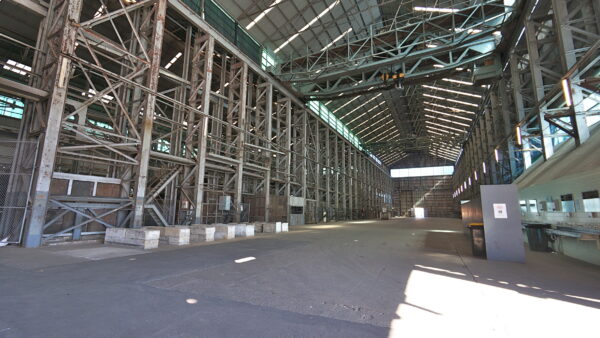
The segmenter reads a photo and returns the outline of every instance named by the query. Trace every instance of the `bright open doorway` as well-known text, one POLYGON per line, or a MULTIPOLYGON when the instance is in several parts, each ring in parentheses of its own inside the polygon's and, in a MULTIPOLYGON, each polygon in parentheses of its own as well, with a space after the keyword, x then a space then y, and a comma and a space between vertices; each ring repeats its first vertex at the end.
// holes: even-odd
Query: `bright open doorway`
POLYGON ((425 218, 425 212, 424 208, 414 208, 415 219, 416 218, 418 219, 425 218))

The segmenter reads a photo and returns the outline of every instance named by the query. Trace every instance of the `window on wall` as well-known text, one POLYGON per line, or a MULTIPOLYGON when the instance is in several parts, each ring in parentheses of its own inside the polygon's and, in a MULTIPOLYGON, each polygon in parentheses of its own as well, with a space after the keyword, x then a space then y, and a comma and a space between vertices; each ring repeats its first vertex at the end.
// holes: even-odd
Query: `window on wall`
POLYGON ((537 201, 535 200, 529 200, 529 212, 533 213, 537 213, 538 211, 537 205, 537 201))
POLYGON ((454 166, 438 166, 436 167, 426 167, 416 168, 394 169, 391 170, 391 177, 393 178, 416 177, 433 176, 452 175, 454 171, 454 166))
POLYGON ((0 115, 14 118, 18 119, 22 119, 24 107, 23 101, 13 98, 0 95, 0 115))
POLYGON ((262 54, 261 61, 261 65, 264 70, 267 70, 273 68, 276 64, 274 56, 268 51, 265 49, 263 49, 262 54))
POLYGON ((520 208, 522 212, 527 212, 527 202, 528 201, 522 200, 520 202, 520 208))
POLYGON ((566 195, 561 195, 561 210, 564 212, 575 212, 575 206, 572 194, 564 194, 566 195))
MULTIPOLYGON (((356 146, 359 150, 363 150, 360 141, 357 136, 352 133, 345 124, 338 119, 324 104, 318 101, 308 101, 308 107, 314 112, 318 115, 334 129, 336 130, 343 136, 351 143, 356 146)), ((368 153, 378 164, 382 164, 380 160, 370 153, 368 153)))
POLYGON ((598 190, 593 190, 595 191, 591 191, 583 192, 582 195, 584 211, 587 212, 600 212, 600 200, 598 190))

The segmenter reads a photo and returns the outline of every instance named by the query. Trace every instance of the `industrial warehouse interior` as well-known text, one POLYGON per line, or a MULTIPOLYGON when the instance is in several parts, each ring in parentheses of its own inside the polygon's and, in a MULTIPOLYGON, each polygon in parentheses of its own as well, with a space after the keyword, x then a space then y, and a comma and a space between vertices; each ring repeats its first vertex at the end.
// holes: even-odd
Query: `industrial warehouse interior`
POLYGON ((600 129, 600 0, 0 0, 0 337, 592 337, 600 335, 600 129))

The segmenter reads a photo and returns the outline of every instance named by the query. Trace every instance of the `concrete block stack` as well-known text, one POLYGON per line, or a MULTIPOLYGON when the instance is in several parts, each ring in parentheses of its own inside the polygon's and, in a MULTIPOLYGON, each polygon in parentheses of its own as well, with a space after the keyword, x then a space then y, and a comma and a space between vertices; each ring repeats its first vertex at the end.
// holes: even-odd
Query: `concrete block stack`
POLYGON ((277 222, 275 223, 262 223, 262 232, 267 233, 276 233, 281 232, 281 222, 277 222))
POLYGON ((190 241, 190 228, 185 226, 174 226, 166 227, 152 226, 150 227, 144 227, 144 229, 155 230, 160 231, 160 236, 159 240, 161 244, 178 245, 188 245, 190 241))
POLYGON ((215 230, 216 230, 214 226, 200 224, 190 225, 190 242, 209 242, 214 241, 215 237, 215 230))
POLYGON ((105 234, 105 243, 125 244, 142 247, 144 249, 154 249, 158 247, 160 236, 160 231, 156 230, 140 228, 107 228, 105 234))
POLYGON ((214 238, 217 240, 227 239, 226 240, 235 238, 235 225, 218 224, 214 224, 215 229, 215 233, 214 238))
POLYGON ((242 224, 236 224, 235 227, 235 237, 253 237, 255 233, 255 227, 254 225, 242 224))

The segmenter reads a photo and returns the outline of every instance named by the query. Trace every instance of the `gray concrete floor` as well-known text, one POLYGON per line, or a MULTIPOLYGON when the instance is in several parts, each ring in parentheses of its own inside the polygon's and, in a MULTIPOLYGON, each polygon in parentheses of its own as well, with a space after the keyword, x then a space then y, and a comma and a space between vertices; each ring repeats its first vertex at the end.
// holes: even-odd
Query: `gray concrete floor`
POLYGON ((363 221, 296 227, 286 234, 264 235, 251 239, 185 247, 169 247, 147 252, 131 248, 88 244, 47 247, 38 249, 0 248, 0 337, 322 337, 452 336, 471 337, 561 337, 581 334, 594 335, 600 312, 600 268, 553 254, 529 252, 526 264, 487 261, 473 258, 458 219, 395 219, 388 221, 363 221), (234 260, 254 256, 252 261, 237 264, 234 260))

